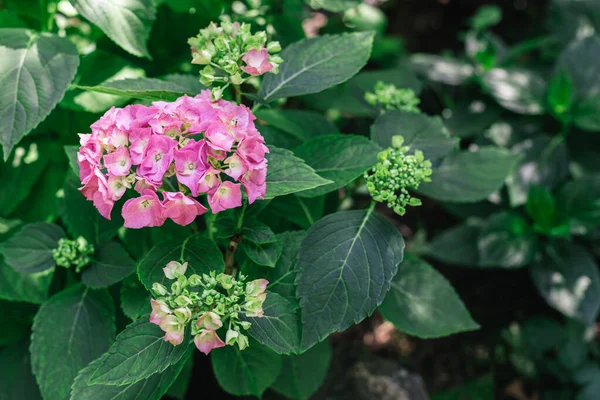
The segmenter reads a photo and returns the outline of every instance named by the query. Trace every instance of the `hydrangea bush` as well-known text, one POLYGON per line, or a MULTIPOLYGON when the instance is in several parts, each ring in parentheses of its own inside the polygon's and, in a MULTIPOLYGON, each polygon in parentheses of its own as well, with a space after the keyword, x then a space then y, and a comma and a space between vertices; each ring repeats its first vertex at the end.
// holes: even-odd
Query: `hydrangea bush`
MULTIPOLYGON (((373 6, 355 1, 213 1, 181 2, 41 1, 41 5, 7 0, 0 11, 0 114, 5 122, 0 129, 4 157, 0 169, 0 301, 4 334, 0 335, 0 398, 74 400, 185 398, 186 389, 205 377, 192 376, 193 364, 209 363, 220 387, 230 395, 262 397, 267 390, 292 399, 309 399, 325 380, 332 353, 328 337, 378 314, 404 333, 420 338, 437 338, 480 328, 449 281, 425 259, 472 268, 528 268, 535 289, 560 315, 545 319, 581 355, 565 382, 584 393, 597 374, 596 355, 587 337, 600 309, 600 282, 593 254, 599 224, 597 164, 598 96, 600 42, 594 31, 585 39, 576 35, 509 48, 488 29, 502 19, 495 8, 485 8, 472 19, 465 37, 465 54, 455 58, 424 54, 404 55, 399 39, 385 35, 385 17, 373 6), (537 69, 526 69, 520 58, 539 47, 561 54, 537 69), (442 210, 460 223, 446 230, 424 225, 428 214, 442 210), (315 35, 318 17, 326 14, 332 22, 327 34, 315 35), (318 15, 303 27, 303 18, 318 15)), ((517 327, 504 336, 509 349, 543 366, 551 350, 567 344, 562 338, 538 353, 524 346, 517 327)), ((567 16, 580 11, 560 9, 567 16)))

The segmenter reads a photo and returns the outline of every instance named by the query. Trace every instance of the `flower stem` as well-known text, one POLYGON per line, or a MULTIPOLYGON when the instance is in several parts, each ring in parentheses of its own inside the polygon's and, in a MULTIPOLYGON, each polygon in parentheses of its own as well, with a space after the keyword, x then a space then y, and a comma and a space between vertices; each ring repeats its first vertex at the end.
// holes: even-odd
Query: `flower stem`
POLYGON ((233 85, 235 93, 235 100, 238 105, 241 105, 242 103, 242 94, 241 90, 240 85, 233 85))
POLYGON ((224 260, 225 258, 225 274, 234 276, 236 271, 235 266, 235 253, 238 247, 242 240, 242 236, 239 234, 234 234, 231 239, 228 247, 225 253, 224 260))

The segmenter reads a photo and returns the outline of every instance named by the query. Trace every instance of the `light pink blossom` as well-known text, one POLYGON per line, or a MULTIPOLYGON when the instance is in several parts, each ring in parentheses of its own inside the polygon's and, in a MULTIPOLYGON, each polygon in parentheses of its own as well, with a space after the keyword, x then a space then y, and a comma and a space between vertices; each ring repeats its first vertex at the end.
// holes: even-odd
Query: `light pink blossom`
POLYGON ((126 147, 119 147, 118 149, 104 156, 104 164, 108 171, 109 175, 120 176, 125 176, 129 174, 132 163, 131 158, 128 151, 126 147))
POLYGON ((240 185, 225 180, 213 193, 208 193, 208 198, 209 204, 213 213, 217 213, 224 210, 241 206, 242 204, 242 199, 240 185))
POLYGON ((214 330, 201 330, 200 334, 196 335, 194 339, 194 342, 199 351, 207 355, 214 349, 224 347, 226 344, 222 341, 214 330))
POLYGON ((246 64, 246 66, 242 66, 241 69, 250 75, 257 76, 272 70, 274 66, 268 60, 268 52, 266 48, 262 48, 259 50, 251 49, 241 58, 246 64))
POLYGON ((167 218, 169 218, 178 224, 184 226, 192 223, 197 216, 204 214, 208 210, 201 204, 192 198, 186 196, 180 192, 163 192, 164 199, 163 204, 165 208, 163 215, 167 218))
POLYGON ((174 151, 175 168, 178 181, 189 188, 193 196, 198 196, 198 184, 208 167, 206 162, 205 145, 205 141, 198 141, 190 140, 183 148, 174 151))
POLYGON ((131 228, 138 229, 144 227, 161 226, 166 219, 163 214, 165 208, 158 198, 155 192, 149 190, 145 190, 143 195, 137 198, 127 200, 123 207, 122 214, 125 222, 124 225, 127 228, 131 228))
POLYGON ((150 322, 154 324, 159 325, 163 318, 170 314, 171 314, 171 310, 165 302, 157 300, 151 298, 151 305, 152 311, 150 317, 150 322))

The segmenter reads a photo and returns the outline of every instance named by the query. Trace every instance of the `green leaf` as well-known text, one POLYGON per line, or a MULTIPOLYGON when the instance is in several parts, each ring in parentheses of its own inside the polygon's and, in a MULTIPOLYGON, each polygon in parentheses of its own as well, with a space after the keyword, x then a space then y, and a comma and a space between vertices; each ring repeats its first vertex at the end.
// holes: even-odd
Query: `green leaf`
POLYGON ((150 36, 152 24, 155 19, 156 11, 153 0, 130 0, 126 2, 115 2, 111 0, 68 0, 81 15, 100 28, 108 37, 125 50, 134 55, 141 57, 151 58, 146 44, 150 36))
POLYGON ((70 388, 79 371, 106 351, 114 339, 115 333, 113 299, 107 291, 94 291, 79 284, 59 293, 43 304, 35 318, 32 330, 31 356, 32 368, 44 398, 60 400, 69 398, 70 388))
POLYGON ((459 138, 451 138, 448 131, 439 117, 431 117, 426 115, 400 111, 394 111, 382 114, 371 127, 371 139, 384 149, 392 145, 392 137, 396 135, 402 135, 404 139, 404 145, 410 147, 412 151, 417 150, 422 150, 426 158, 434 160, 440 158, 457 146, 459 138))
POLYGON ((297 42, 286 48, 281 52, 281 56, 284 60, 278 74, 267 74, 263 80, 259 94, 267 101, 271 101, 281 98, 290 97, 319 92, 338 84, 346 81, 358 72, 368 61, 370 54, 374 36, 373 32, 357 32, 338 35, 328 35, 307 39, 297 42))
POLYGON ((176 240, 167 240, 152 248, 139 262, 137 266, 138 275, 143 285, 149 290, 155 282, 163 284, 169 284, 170 280, 165 277, 163 270, 168 262, 175 260, 182 263, 188 262, 187 274, 197 274, 208 273, 213 270, 221 273, 224 269, 224 261, 221 252, 214 242, 207 238, 200 235, 193 235, 182 241, 176 240))
POLYGON ((272 200, 269 205, 269 212, 287 220, 305 229, 307 229, 323 216, 324 211, 325 199, 324 195, 312 198, 306 198, 295 195, 288 195, 286 196, 278 197, 272 200))
POLYGON ((173 101, 185 94, 196 95, 192 90, 177 83, 165 81, 153 78, 139 78, 135 79, 124 79, 108 82, 100 86, 89 86, 71 85, 75 88, 94 92, 152 101, 173 101))
POLYGON ((549 106, 552 111, 559 119, 563 120, 565 119, 564 115, 571 111, 571 107, 573 98, 573 86, 567 73, 563 68, 559 68, 553 75, 548 87, 547 100, 549 106))
POLYGON ((4 9, 0 11, 0 28, 25 28, 26 25, 16 12, 4 9))
MULTIPOLYGON (((169 388, 166 394, 167 397, 171 397, 180 400, 185 400, 188 388, 191 380, 193 376, 194 364, 194 357, 184 357, 182 361, 186 361, 183 365, 183 367, 176 379, 169 388), (187 361, 184 358, 188 358, 187 361)), ((193 351, 194 347, 189 347, 193 351)))
POLYGON ((5 61, 0 65, 0 85, 3 89, 0 99, 0 117, 3 122, 0 131, 0 142, 3 146, 6 161, 13 147, 29 132, 45 119, 62 98, 76 71, 79 61, 76 47, 66 38, 62 38, 46 33, 38 33, 24 29, 0 28, 0 59, 5 61))
POLYGON ((10 187, 12 190, 4 190, 0 191, 0 215, 6 216, 14 212, 32 192, 38 179, 42 176, 44 170, 48 165, 50 149, 46 148, 49 143, 45 143, 42 149, 42 142, 38 143, 32 143, 28 145, 18 146, 5 163, 0 162, 0 182, 3 187, 10 187))
POLYGON ((478 243, 479 258, 478 265, 482 267, 492 267, 517 268, 525 266, 531 263, 534 259, 538 246, 536 236, 528 221, 516 213, 508 211, 503 211, 493 215, 485 221, 485 225, 479 234, 478 243))
POLYGON ((48 298, 48 294, 54 273, 54 267, 41 272, 35 273, 21 273, 16 271, 7 264, 0 258, 0 299, 12 301, 19 301, 36 304, 41 304, 48 298))
POLYGON ((600 131, 600 119, 599 115, 600 109, 600 75, 598 55, 600 55, 600 39, 597 35, 593 35, 581 40, 575 40, 567 47, 559 57, 554 75, 555 79, 562 73, 565 73, 572 86, 571 103, 572 101, 571 110, 572 118, 576 126, 582 129, 593 131, 600 131))
POLYGON ((403 262, 398 266, 398 271, 391 284, 391 289, 379 309, 384 318, 390 321, 401 331, 422 338, 432 338, 446 336, 460 332, 478 329, 479 325, 473 320, 460 298, 451 285, 442 275, 426 262, 414 256, 407 255, 403 262))
POLYGON ((170 366, 178 363, 189 350, 188 340, 176 347, 164 340, 164 332, 157 326, 149 322, 147 314, 131 324, 117 336, 116 340, 97 364, 97 368, 91 373, 87 383, 91 385, 115 385, 119 386, 136 383, 153 375, 164 371, 170 366))
POLYGON ((279 294, 296 305, 297 301, 295 296, 296 292, 296 287, 295 282, 297 273, 296 268, 299 253, 302 242, 306 236, 306 232, 302 231, 291 231, 282 233, 278 235, 279 241, 283 247, 283 251, 274 268, 267 271, 265 277, 269 282, 268 288, 270 292, 274 292, 279 294))
POLYGON ((279 354, 289 354, 299 352, 300 336, 300 320, 299 315, 296 311, 297 307, 281 295, 275 293, 269 292, 263 305, 264 316, 259 318, 253 318, 243 317, 241 318, 253 323, 248 332, 251 336, 259 342, 279 354))
POLYGON ((139 280, 136 274, 124 280, 121 286, 120 292, 121 308, 124 314, 133 321, 137 320, 140 316, 151 313, 150 300, 152 296, 145 288, 139 280))
POLYGON ((277 242, 278 240, 276 236, 272 231, 267 225, 252 218, 249 222, 245 222, 242 229, 243 239, 251 242, 255 244, 263 244, 277 242))
POLYGON ((585 234, 591 232, 600 225, 600 175, 592 175, 567 182, 560 190, 557 197, 558 206, 560 211, 569 221, 572 233, 585 234))
POLYGON ((486 5, 480 7, 477 11, 475 15, 470 19, 470 23, 473 29, 478 30, 484 30, 498 24, 502 19, 502 10, 499 6, 495 5, 486 5))
POLYGON ((431 183, 424 183, 420 187, 418 192, 437 200, 461 203, 462 202, 475 202, 486 198, 501 187, 504 181, 522 156, 518 154, 513 154, 503 149, 489 146, 480 148, 476 152, 462 151, 457 151, 449 154, 433 172, 431 183))
POLYGON ((281 369, 281 356, 271 350, 267 347, 251 339, 249 347, 242 351, 236 347, 228 346, 218 349, 211 354, 211 360, 214 373, 220 386, 229 393, 238 396, 253 395, 260 398, 264 392, 275 380, 281 369))
POLYGON ((310 7, 314 9, 322 9, 333 12, 342 12, 348 10, 357 6, 361 2, 358 0, 306 0, 310 7))
POLYGON ((339 133, 338 128, 325 118, 322 114, 312 111, 305 110, 269 109, 260 109, 256 114, 257 118, 278 129, 290 135, 302 143, 316 136, 339 133))
POLYGON ((475 71, 471 64, 464 61, 449 57, 443 57, 435 55, 425 54, 413 54, 410 59, 410 63, 413 69, 418 73, 424 76, 429 80, 455 86, 461 85, 473 77, 475 71))
POLYGON ((271 146, 269 146, 270 153, 266 155, 269 164, 266 181, 267 183, 267 191, 264 199, 271 199, 278 196, 282 196, 326 185, 332 182, 321 177, 309 166, 305 164, 303 160, 294 156, 291 151, 271 146))
POLYGON ((528 193, 531 187, 535 185, 543 185, 549 188, 552 188, 562 181, 568 175, 569 169, 569 159, 566 147, 563 143, 555 146, 556 137, 555 140, 545 136, 541 136, 532 139, 528 139, 513 146, 511 151, 515 154, 522 154, 522 157, 517 166, 508 178, 506 182, 510 203, 512 207, 522 206, 526 203, 528 193))
POLYGON ((477 245, 479 236, 481 231, 481 223, 478 221, 471 220, 450 229, 444 231, 436 236, 427 244, 426 255, 439 261, 450 264, 462 266, 473 267, 478 265, 479 254, 477 245))
POLYGON ((75 238, 81 236, 88 240, 91 244, 97 244, 110 239, 116 234, 118 229, 122 226, 122 218, 116 210, 118 207, 113 210, 112 219, 108 220, 103 217, 94 206, 92 202, 87 200, 84 196, 78 189, 81 185, 78 178, 72 175, 65 181, 64 192, 64 206, 62 212, 63 221, 71 236, 75 238))
POLYGON ((338 189, 348 184, 360 176, 377 162, 377 155, 381 150, 376 144, 361 136, 344 134, 345 135, 325 135, 311 139, 295 149, 294 153, 309 165, 322 177, 331 181, 332 183, 298 193, 301 197, 315 197, 338 189))
POLYGON ((79 150, 79 146, 73 145, 67 145, 69 146, 64 146, 64 150, 67 156, 69 165, 71 169, 75 174, 77 176, 79 176, 79 166, 77 160, 77 153, 79 150))
POLYGON ((30 333, 30 329, 34 316, 37 311, 37 306, 31 304, 21 303, 12 303, 4 300, 0 300, 0 307, 3 311, 0 315, 0 323, 3 328, 2 335, 0 335, 0 346, 5 346, 14 344, 24 338, 29 337, 30 333))
POLYGON ((47 223, 36 223, 26 225, 8 240, 0 244, 0 252, 4 257, 6 263, 12 267, 15 271, 25 273, 34 273, 44 271, 55 266, 55 262, 53 256, 53 250, 58 247, 58 243, 59 239, 65 237, 65 233, 58 225, 47 223))
POLYGON ((580 246, 566 241, 557 241, 547 246, 543 260, 533 266, 530 270, 532 280, 541 295, 549 305, 569 317, 589 325, 593 324, 600 309, 600 277, 598 273, 598 267, 590 254, 580 246))
POLYGON ((255 263, 262 266, 275 267, 277 261, 282 252, 282 245, 277 241, 268 243, 258 244, 247 241, 243 241, 240 246, 240 249, 255 263))
POLYGON ((493 97, 505 108, 518 114, 535 115, 543 114, 544 109, 547 84, 543 78, 532 71, 523 69, 506 69, 496 68, 489 71, 483 75, 483 81, 493 97))
MULTIPOLYGON (((59 215, 60 209, 59 205, 63 187, 68 168, 63 162, 50 162, 41 175, 34 184, 35 190, 30 193, 15 211, 13 214, 17 215, 25 221, 46 221, 50 222, 56 220, 59 215)), ((48 146, 48 150, 52 149, 60 152, 60 146, 48 146)))
POLYGON ((2 400, 41 400, 42 398, 38 387, 31 370, 29 347, 28 341, 23 341, 19 343, 0 349, 0 373, 3 377, 0 380, 0 391, 2 400))
POLYGON ((326 216, 310 228, 301 246, 297 268, 297 293, 300 303, 303 326, 301 349, 305 351, 335 331, 342 331, 370 315, 382 303, 403 256, 404 241, 397 229, 382 217, 375 214, 372 208, 367 211, 343 211, 326 216))
POLYGON ((453 137, 465 138, 478 135, 482 133, 494 123, 498 121, 503 111, 503 109, 491 102, 476 98, 465 102, 460 102, 450 109, 451 113, 450 117, 443 122, 453 137))
POLYGON ((96 385, 88 386, 88 382, 93 374, 103 361, 103 358, 96 359, 80 372, 74 382, 71 393, 70 400, 160 400, 177 378, 187 361, 187 357, 183 357, 177 364, 169 366, 161 373, 155 374, 146 379, 133 383, 120 386, 108 385, 96 385))
POLYGON ((136 264, 121 245, 114 241, 110 241, 100 244, 95 250, 93 260, 89 267, 84 269, 81 276, 83 283, 92 288, 101 288, 110 286, 122 280, 136 271, 136 264))
POLYGON ((271 387, 275 391, 288 398, 293 399, 307 400, 314 394, 325 380, 331 357, 331 347, 326 340, 317 344, 306 352, 299 355, 291 355, 282 358, 282 367, 279 375, 271 387))
POLYGON ((558 225, 563 217, 563 215, 559 214, 555 199, 551 193, 544 186, 533 186, 530 190, 528 196, 526 206, 527 214, 534 220, 534 229, 542 233, 549 235, 553 234, 553 228, 558 225))

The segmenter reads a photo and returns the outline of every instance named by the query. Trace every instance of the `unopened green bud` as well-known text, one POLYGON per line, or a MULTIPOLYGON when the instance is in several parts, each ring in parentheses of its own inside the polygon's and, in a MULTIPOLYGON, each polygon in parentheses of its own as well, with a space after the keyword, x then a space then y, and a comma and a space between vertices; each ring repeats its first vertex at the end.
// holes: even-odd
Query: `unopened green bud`
POLYGON ((190 287, 195 287, 200 286, 202 282, 202 278, 198 275, 196 274, 192 274, 188 279, 187 281, 190 287))
POLYGON ((168 292, 167 288, 163 285, 157 282, 155 282, 152 286, 152 291, 158 296, 164 296, 168 294, 168 292))
POLYGON ((275 53, 280 52, 282 48, 281 47, 280 43, 277 41, 271 41, 273 42, 269 42, 266 47, 268 52, 271 53, 275 53))

